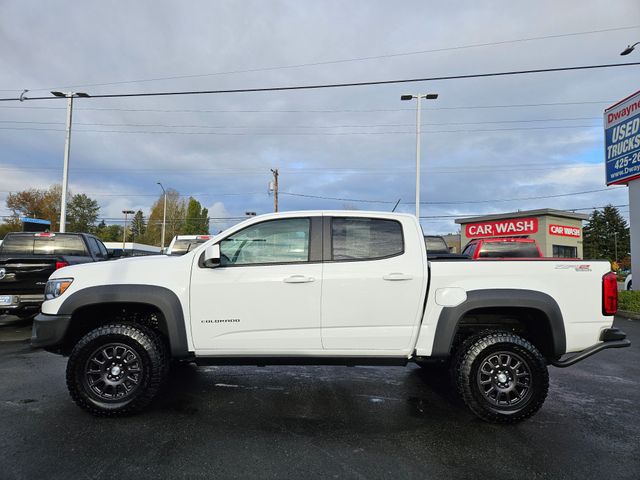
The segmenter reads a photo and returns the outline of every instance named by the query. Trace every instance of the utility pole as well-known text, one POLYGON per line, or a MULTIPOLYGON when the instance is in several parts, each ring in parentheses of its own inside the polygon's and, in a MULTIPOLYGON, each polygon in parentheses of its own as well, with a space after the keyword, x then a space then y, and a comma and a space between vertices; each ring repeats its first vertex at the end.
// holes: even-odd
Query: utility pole
POLYGON ((60 219, 59 232, 64 233, 66 230, 66 217, 68 186, 68 178, 69 162, 71 142, 72 115, 73 107, 73 101, 74 97, 89 97, 88 94, 81 92, 65 92, 53 91, 51 92, 54 96, 67 98, 66 134, 65 141, 64 161, 63 166, 63 177, 61 197, 60 219))
POLYGON ((278 169, 271 169, 271 171, 274 177, 273 185, 274 199, 274 212, 278 212, 279 211, 278 206, 278 181, 279 173, 278 169))
POLYGON ((163 186, 162 183, 158 182, 156 183, 162 188, 164 200, 163 217, 161 236, 161 252, 164 253, 165 236, 166 220, 167 197, 166 191, 163 186))
POLYGON ((123 234, 123 245, 122 249, 123 255, 124 257, 126 239, 127 219, 128 214, 132 214, 136 213, 132 210, 123 210, 122 212, 125 216, 123 234))

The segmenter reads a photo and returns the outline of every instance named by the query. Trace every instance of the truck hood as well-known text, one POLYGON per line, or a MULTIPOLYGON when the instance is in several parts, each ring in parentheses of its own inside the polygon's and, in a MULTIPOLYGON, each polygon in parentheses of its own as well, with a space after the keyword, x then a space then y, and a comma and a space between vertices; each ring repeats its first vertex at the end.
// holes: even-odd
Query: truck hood
POLYGON ((57 270, 51 275, 50 279, 61 278, 73 278, 75 283, 80 283, 88 285, 138 283, 142 280, 146 281, 155 277, 157 281, 152 283, 165 283, 161 281, 165 276, 175 274, 176 270, 188 271, 193 255, 188 254, 183 256, 177 256, 155 255, 126 258, 68 266, 57 270))

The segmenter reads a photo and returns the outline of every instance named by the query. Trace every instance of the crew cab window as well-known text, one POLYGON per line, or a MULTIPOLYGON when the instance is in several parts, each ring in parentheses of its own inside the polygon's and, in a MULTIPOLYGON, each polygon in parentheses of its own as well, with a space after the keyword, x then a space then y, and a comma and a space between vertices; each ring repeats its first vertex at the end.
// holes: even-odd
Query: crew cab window
POLYGON ((221 254, 221 266, 285 263, 296 263, 309 261, 310 234, 310 220, 306 218, 293 218, 267 221, 253 225, 222 240, 220 244, 221 254))
POLYGON ((92 237, 88 237, 87 239, 90 251, 96 258, 106 258, 100 247, 100 242, 96 239, 92 237))
POLYGON ((398 255, 404 253, 404 242, 401 224, 395 220, 347 217, 342 218, 334 217, 332 221, 332 259, 336 261, 355 260, 373 260, 398 255))

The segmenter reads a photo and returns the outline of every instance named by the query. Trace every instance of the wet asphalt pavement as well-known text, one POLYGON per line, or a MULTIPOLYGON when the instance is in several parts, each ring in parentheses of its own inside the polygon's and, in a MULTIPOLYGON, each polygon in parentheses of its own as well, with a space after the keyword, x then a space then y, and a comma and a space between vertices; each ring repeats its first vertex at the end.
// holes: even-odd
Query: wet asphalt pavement
POLYGON ((497 426, 477 420, 448 392, 444 380, 430 377, 413 365, 405 368, 349 367, 176 367, 165 392, 147 411, 132 417, 117 419, 97 419, 77 408, 68 397, 64 381, 65 358, 41 351, 32 351, 25 341, 16 341, 15 327, 0 327, 0 479, 29 478, 65 479, 86 478, 399 478, 584 479, 640 479, 640 321, 616 320, 616 326, 626 331, 633 344, 630 348, 605 351, 564 370, 551 367, 551 393, 539 414, 517 426, 497 426))

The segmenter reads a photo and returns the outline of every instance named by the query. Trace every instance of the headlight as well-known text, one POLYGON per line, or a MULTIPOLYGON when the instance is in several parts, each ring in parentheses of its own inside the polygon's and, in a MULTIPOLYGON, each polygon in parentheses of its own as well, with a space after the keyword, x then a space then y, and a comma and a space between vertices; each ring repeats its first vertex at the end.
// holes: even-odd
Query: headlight
POLYGON ((73 281, 73 278, 64 278, 60 279, 56 279, 50 280, 46 283, 45 290, 45 300, 49 300, 57 298, 61 295, 66 291, 73 281))

